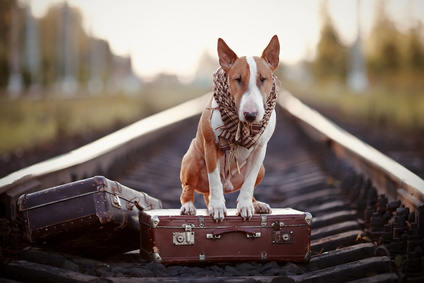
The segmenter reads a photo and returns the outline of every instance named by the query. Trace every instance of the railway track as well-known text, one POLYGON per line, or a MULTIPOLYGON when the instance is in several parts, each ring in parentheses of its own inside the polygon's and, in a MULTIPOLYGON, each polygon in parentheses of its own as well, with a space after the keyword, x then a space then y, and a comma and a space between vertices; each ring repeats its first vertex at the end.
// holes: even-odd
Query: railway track
MULTIPOLYGON (((336 282, 422 282, 424 278, 424 181, 387 157, 346 133, 287 93, 282 93, 279 103, 277 128, 269 144, 265 162, 266 176, 255 192, 255 197, 275 207, 289 207, 310 212, 313 216, 311 243, 312 256, 309 262, 301 263, 256 262, 186 265, 164 265, 146 262, 135 252, 99 259, 90 259, 60 253, 40 247, 31 247, 21 240, 15 203, 21 194, 96 175, 104 175, 134 189, 142 191, 162 200, 164 208, 179 208, 180 185, 179 176, 180 162, 195 134, 200 111, 207 98, 202 97, 146 119, 91 144, 58 158, 13 173, 0 181, 0 238, 2 242, 2 264, 0 277, 21 281, 65 282, 140 282, 140 278, 145 282, 209 281, 218 282, 323 282, 331 280, 336 282)), ((226 195, 227 207, 236 207, 237 193, 226 195)), ((196 195, 195 204, 197 208, 205 208, 202 195, 196 195)))

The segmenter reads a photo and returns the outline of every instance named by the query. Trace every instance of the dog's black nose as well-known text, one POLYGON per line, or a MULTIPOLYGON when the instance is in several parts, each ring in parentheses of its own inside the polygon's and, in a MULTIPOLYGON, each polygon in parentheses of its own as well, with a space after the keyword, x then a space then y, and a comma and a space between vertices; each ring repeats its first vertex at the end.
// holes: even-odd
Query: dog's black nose
POLYGON ((244 115, 247 122, 252 122, 256 119, 257 113, 258 112, 244 112, 244 115))

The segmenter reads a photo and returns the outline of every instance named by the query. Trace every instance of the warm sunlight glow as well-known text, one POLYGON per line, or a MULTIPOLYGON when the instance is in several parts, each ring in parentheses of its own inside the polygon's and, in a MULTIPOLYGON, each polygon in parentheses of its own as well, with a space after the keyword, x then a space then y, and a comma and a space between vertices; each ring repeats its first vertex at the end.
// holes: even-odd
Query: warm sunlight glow
MULTIPOLYGON (((224 38, 229 45, 241 55, 260 55, 272 35, 278 34, 281 44, 281 62, 288 64, 304 59, 311 59, 315 56, 314 51, 319 38, 321 20, 319 15, 321 1, 313 0, 283 1, 229 1, 225 0, 205 1, 188 0, 176 1, 164 0, 152 1, 130 0, 125 1, 111 0, 68 0, 69 5, 80 8, 86 29, 98 37, 108 40, 114 52, 121 55, 128 54, 132 55, 134 71, 138 74, 147 78, 162 72, 175 73, 183 77, 193 76, 199 58, 206 50, 211 56, 216 57, 216 42, 218 37, 224 38)), ((352 42, 357 32, 357 0, 349 0, 341 1, 333 0, 328 2, 329 11, 342 40, 348 43, 352 42)), ((388 11, 400 25, 409 18, 424 19, 424 1, 387 0, 388 11)), ((377 0, 360 1, 360 24, 362 33, 367 36, 372 25, 375 7, 377 0)), ((34 15, 40 18, 45 12, 49 5, 62 2, 62 0, 35 0, 30 1, 34 15)))

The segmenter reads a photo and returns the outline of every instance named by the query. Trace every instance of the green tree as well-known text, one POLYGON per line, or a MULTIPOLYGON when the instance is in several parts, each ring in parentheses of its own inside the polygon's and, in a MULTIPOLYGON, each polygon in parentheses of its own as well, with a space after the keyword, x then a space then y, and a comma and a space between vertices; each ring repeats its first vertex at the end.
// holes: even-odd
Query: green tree
POLYGON ((347 69, 346 71, 348 55, 346 46, 341 41, 333 24, 329 14, 326 1, 323 1, 321 8, 321 15, 323 19, 323 24, 320 35, 320 40, 317 46, 317 54, 312 67, 315 78, 320 79, 343 79, 346 77, 347 69))
MULTIPOLYGON (((24 33, 24 29, 25 9, 21 5, 20 1, 14 0, 0 0, 0 89, 7 87, 10 73, 11 53, 10 55, 11 43, 11 35, 12 13, 12 8, 16 9, 15 13, 18 17, 18 33, 21 35, 24 33)), ((19 50, 21 54, 22 48, 21 43, 19 50)), ((20 39, 23 37, 20 35, 20 39)))
POLYGON ((8 67, 8 50, 7 46, 9 34, 10 22, 10 15, 11 5, 12 1, 0 0, 0 88, 4 88, 7 84, 8 74, 9 76, 8 67))
POLYGON ((376 9, 376 14, 375 23, 371 31, 369 40, 368 61, 369 70, 375 75, 379 76, 387 74, 394 74, 399 72, 402 66, 402 57, 400 45, 402 41, 402 35, 396 27, 394 23, 387 14, 384 6, 385 2, 380 0, 377 4, 376 9))
POLYGON ((422 23, 418 23, 417 25, 409 29, 408 33, 406 35, 406 45, 404 55, 405 53, 405 67, 407 71, 414 73, 424 73, 424 45, 422 36, 423 30, 422 23))

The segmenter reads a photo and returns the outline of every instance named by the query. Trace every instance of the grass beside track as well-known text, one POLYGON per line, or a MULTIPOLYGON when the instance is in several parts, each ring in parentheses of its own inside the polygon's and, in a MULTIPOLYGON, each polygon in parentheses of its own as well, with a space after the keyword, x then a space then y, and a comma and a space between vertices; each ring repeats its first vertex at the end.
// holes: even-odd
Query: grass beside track
POLYGON ((297 85, 286 81, 283 86, 307 103, 331 109, 339 112, 344 119, 348 119, 357 123, 380 128, 384 128, 388 127, 405 131, 424 130, 424 88, 404 88, 400 89, 381 84, 377 84, 371 87, 363 93, 355 93, 349 90, 342 84, 335 82, 330 82, 304 86, 297 85))
POLYGON ((48 142, 52 140, 92 131, 101 131, 117 125, 125 125, 147 116, 175 105, 187 100, 204 94, 206 90, 180 85, 173 86, 150 86, 143 88, 139 94, 129 96, 121 94, 113 95, 100 95, 96 96, 82 95, 71 98, 45 97, 36 99, 24 96, 18 99, 10 100, 6 98, 0 98, 0 154, 14 151, 18 149, 23 150, 48 142))

